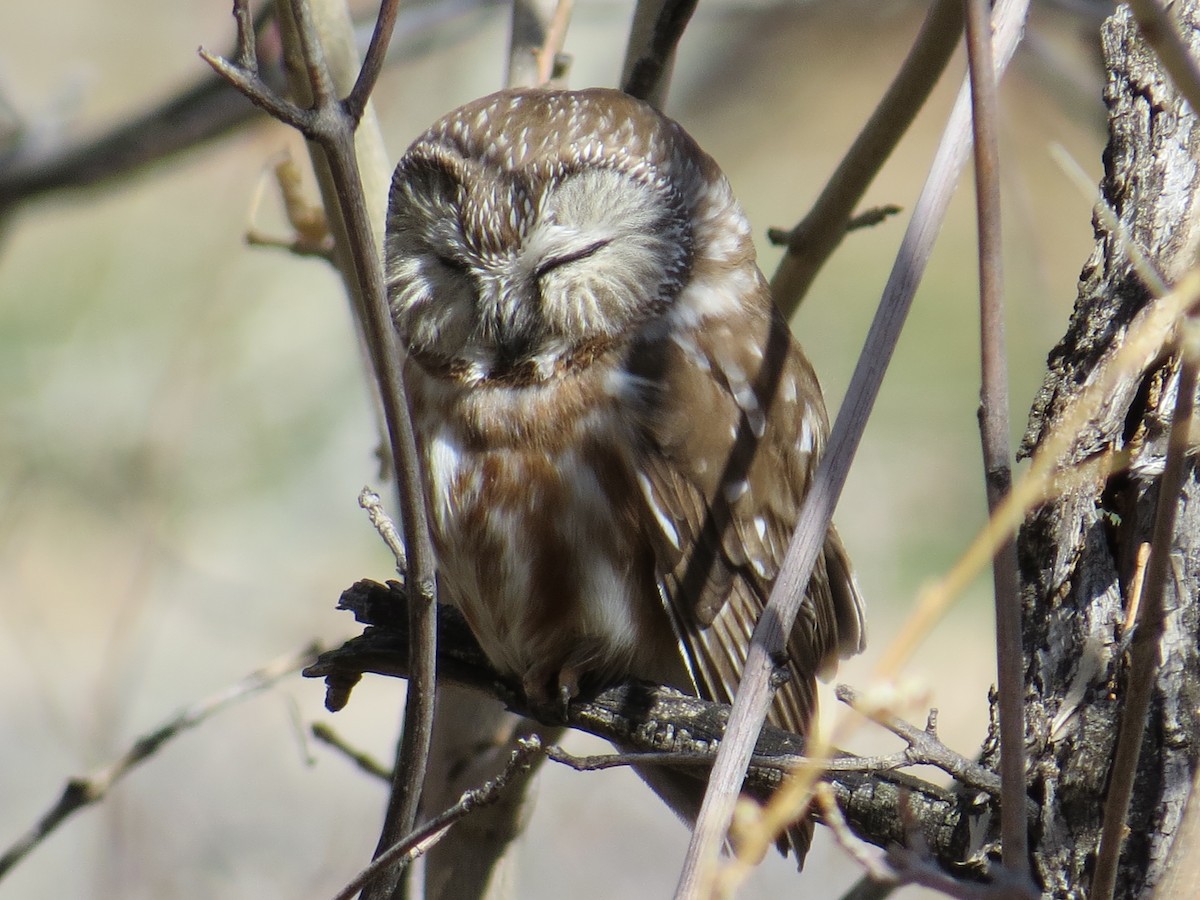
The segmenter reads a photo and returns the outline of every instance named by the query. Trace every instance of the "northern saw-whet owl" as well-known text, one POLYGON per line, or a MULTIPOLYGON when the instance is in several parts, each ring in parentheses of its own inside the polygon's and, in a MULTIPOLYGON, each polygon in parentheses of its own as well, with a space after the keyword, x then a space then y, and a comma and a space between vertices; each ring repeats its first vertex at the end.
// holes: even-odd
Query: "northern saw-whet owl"
MULTIPOLYGON (((649 106, 615 90, 550 91, 508 90, 477 100, 442 118, 412 144, 395 171, 388 215, 386 253, 390 308, 407 355, 406 378, 424 471, 441 598, 459 607, 494 668, 519 681, 534 702, 561 702, 587 686, 635 675, 725 703, 733 699, 753 628, 771 590, 828 429, 818 380, 782 318, 757 267, 750 227, 718 166, 681 127, 649 106)), ((803 735, 815 710, 815 675, 863 647, 863 606, 844 549, 831 528, 788 645, 789 678, 774 697, 772 722, 803 735)), ((648 778, 679 812, 694 816, 699 799, 648 778)))

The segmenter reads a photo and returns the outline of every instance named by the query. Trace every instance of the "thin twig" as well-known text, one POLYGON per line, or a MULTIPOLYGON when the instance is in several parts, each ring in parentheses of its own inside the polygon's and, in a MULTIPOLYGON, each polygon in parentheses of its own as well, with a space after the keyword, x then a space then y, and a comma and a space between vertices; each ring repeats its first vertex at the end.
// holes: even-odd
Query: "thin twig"
POLYGON ((353 87, 342 103, 343 108, 353 121, 357 123, 361 118, 367 103, 382 70, 393 33, 399 9, 399 0, 382 0, 378 16, 369 45, 357 78, 353 87))
POLYGON ((637 0, 622 72, 621 87, 626 93, 643 100, 660 110, 664 108, 677 46, 695 10, 698 0, 637 0))
MULTIPOLYGON (((845 226, 847 232, 876 226, 902 211, 902 207, 892 204, 886 204, 864 210, 848 219, 845 226)), ((786 246, 790 243, 794 232, 777 227, 770 227, 767 232, 767 237, 770 243, 776 246, 786 246)))
MULTIPOLYGON (((951 775, 963 771, 984 773, 968 779, 977 783, 989 775, 991 791, 998 794, 1000 784, 991 773, 940 743, 935 735, 926 735, 924 739, 909 742, 907 749, 895 753, 865 757, 846 754, 822 760, 796 754, 754 754, 751 758, 751 767, 759 769, 772 769, 784 774, 800 766, 818 765, 826 773, 847 773, 876 774, 916 766, 934 766, 951 775)), ((659 752, 614 752, 584 756, 573 755, 556 744, 546 748, 547 758, 577 771, 600 771, 615 768, 655 765, 677 766, 681 765, 710 766, 717 755, 715 748, 692 752, 667 751, 659 752)), ((924 734, 908 725, 916 734, 924 734)), ((903 737, 895 728, 888 729, 903 737)))
POLYGON ((505 83, 508 88, 534 87, 543 83, 540 74, 540 52, 547 42, 553 19, 558 8, 557 0, 513 0, 511 9, 508 66, 505 83))
MULTIPOLYGON (((980 293, 981 397, 979 415, 988 509, 992 514, 1011 490, 1012 473, 1004 311, 997 94, 993 63, 988 0, 964 0, 973 122, 980 293)), ((1011 536, 1000 547, 992 563, 995 607, 1000 759, 1002 790, 1001 813, 1002 860, 1015 880, 1029 879, 1025 767, 1024 672, 1018 566, 1015 539, 1011 536)))
POLYGON ((575 0, 557 0, 556 6, 548 27, 543 45, 536 51, 537 73, 537 82, 539 86, 547 85, 556 77, 575 0))
POLYGON ((313 738, 340 752, 345 756, 359 769, 369 775, 390 783, 393 776, 392 771, 368 754, 351 746, 331 727, 325 723, 313 722, 310 729, 313 738))
POLYGON ((1165 594, 1168 582, 1176 516, 1184 481, 1200 359, 1200 332, 1194 320, 1186 325, 1181 341, 1179 378, 1165 465, 1158 487, 1158 499, 1140 611, 1129 654, 1129 671, 1120 726, 1104 809, 1101 838, 1089 897, 1095 900, 1109 900, 1114 892, 1127 815, 1152 696, 1161 640, 1164 632, 1165 594))
MULTIPOLYGON (((885 711, 864 706, 862 694, 845 685, 838 685, 836 692, 838 699, 902 739, 908 744, 911 760, 920 760, 920 764, 933 765, 950 775, 961 784, 983 791, 994 797, 1001 797, 1001 780, 994 772, 946 747, 936 735, 936 712, 932 713, 925 729, 921 729, 885 711)), ((1025 803, 1018 807, 1025 811, 1025 803)))
MULTIPOLYGON (((724 838, 754 741, 771 701, 770 680, 778 654, 782 652, 828 530, 830 519, 924 268, 969 149, 969 102, 964 89, 959 95, 912 218, 824 454, 802 508, 788 551, 766 608, 755 628, 727 731, 706 792, 676 892, 676 898, 701 897, 724 838)), ((1028 6, 1028 0, 1009 0, 996 6, 996 69, 1002 72, 1016 47, 1028 6)))
POLYGON ((314 663, 322 647, 312 643, 298 651, 284 655, 253 672, 235 684, 186 708, 153 730, 137 738, 126 752, 110 763, 89 775, 71 778, 55 803, 28 832, 12 844, 0 858, 0 880, 38 845, 53 833, 72 814, 89 805, 102 801, 110 791, 125 775, 152 756, 166 743, 180 734, 202 723, 231 705, 264 690, 283 677, 314 663))
POLYGON ((427 851, 457 822, 478 808, 492 804, 498 800, 512 778, 530 767, 534 758, 542 752, 540 743, 536 737, 521 739, 504 770, 497 776, 479 788, 465 792, 459 802, 384 850, 337 894, 333 900, 351 900, 355 893, 377 880, 384 870, 403 861, 405 866, 427 851))
POLYGON ((380 496, 368 487, 364 486, 359 495, 358 500, 360 507, 366 511, 372 524, 393 554, 398 572, 402 573, 407 570, 407 560, 403 539, 393 521, 384 508, 380 496))
POLYGON ((789 247, 770 282, 775 300, 789 320, 806 294, 817 273, 845 236, 847 225, 866 190, 922 108, 945 69, 960 39, 963 13, 961 0, 938 0, 932 5, 900 70, 807 215, 789 234, 789 247))

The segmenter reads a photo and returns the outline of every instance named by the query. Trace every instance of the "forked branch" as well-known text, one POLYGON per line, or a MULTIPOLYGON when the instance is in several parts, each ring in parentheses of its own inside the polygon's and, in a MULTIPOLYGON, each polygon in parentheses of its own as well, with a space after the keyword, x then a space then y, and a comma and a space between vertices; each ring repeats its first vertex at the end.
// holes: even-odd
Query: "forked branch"
MULTIPOLYGON (((308 0, 280 0, 280 18, 286 41, 295 38, 305 78, 301 90, 312 98, 305 108, 272 92, 259 77, 248 32, 249 22, 247 0, 235 0, 234 12, 239 32, 239 56, 232 63, 202 51, 202 57, 266 111, 296 128, 323 151, 337 206, 331 213, 340 225, 338 257, 352 271, 361 302, 356 307, 379 392, 395 469, 408 564, 404 577, 418 601, 411 604, 414 667, 408 682, 403 735, 393 791, 377 853, 412 831, 425 772, 432 725, 436 642, 434 562, 428 532, 421 475, 403 380, 400 353, 388 310, 383 271, 360 174, 354 138, 362 113, 382 66, 399 0, 383 0, 365 63, 345 98, 339 97, 326 62, 317 26, 308 0)), ((391 893, 391 882, 381 878, 368 895, 385 896, 391 893)))

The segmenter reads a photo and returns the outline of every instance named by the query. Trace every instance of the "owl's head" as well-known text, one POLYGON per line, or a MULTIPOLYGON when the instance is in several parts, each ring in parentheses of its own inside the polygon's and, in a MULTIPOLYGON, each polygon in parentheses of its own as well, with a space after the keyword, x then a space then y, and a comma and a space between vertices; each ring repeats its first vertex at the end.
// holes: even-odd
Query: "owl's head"
POLYGON ((679 126, 648 106, 618 91, 596 89, 574 92, 506 91, 480 99, 444 117, 413 143, 397 166, 391 191, 386 246, 390 306, 404 345, 422 366, 434 372, 449 372, 472 383, 513 378, 545 380, 573 358, 603 351, 651 327, 676 305, 697 264, 717 252, 754 262, 748 229, 717 167, 679 126), (740 225, 732 242, 728 228, 714 229, 712 220, 733 210, 740 225))

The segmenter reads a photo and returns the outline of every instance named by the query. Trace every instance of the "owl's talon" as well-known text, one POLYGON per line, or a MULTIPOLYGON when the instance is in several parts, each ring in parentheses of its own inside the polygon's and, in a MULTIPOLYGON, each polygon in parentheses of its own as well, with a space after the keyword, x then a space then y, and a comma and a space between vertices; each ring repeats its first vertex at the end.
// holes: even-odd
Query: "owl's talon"
POLYGON ((566 721, 568 717, 569 707, 571 701, 577 692, 572 690, 567 684, 560 684, 558 702, 559 700, 559 712, 563 720, 566 721))

